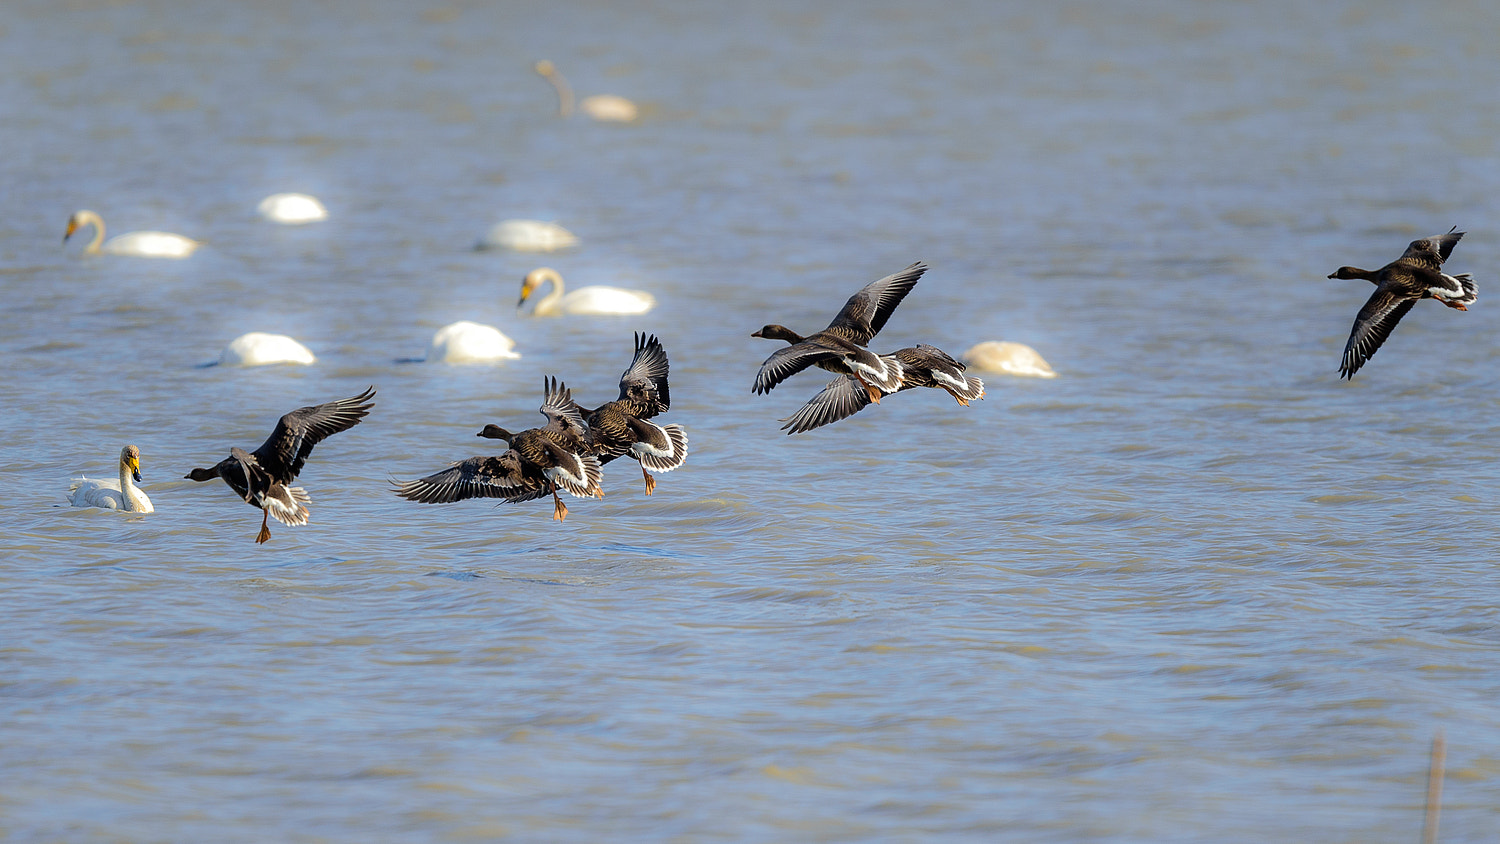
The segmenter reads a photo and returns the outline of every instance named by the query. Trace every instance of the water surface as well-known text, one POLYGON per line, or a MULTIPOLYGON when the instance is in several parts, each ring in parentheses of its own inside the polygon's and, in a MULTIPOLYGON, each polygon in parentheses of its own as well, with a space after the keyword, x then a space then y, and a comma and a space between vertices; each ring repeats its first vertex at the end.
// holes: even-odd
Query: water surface
POLYGON ((0 763, 9 772, 0 825, 12 840, 539 840, 1412 841, 1420 828, 1428 742, 1442 728, 1449 745, 1442 841, 1492 841, 1500 814, 1495 376, 1500 11, 1491 4, 832 4, 406 4, 22 3, 0 21, 0 257, 4 535, 0 539, 0 763), (633 466, 612 464, 603 501, 576 501, 561 525, 546 504, 421 507, 394 498, 385 485, 491 449, 478 428, 536 424, 543 375, 562 376, 586 405, 611 398, 637 329, 660 334, 672 359, 673 420, 690 430, 691 458, 646 498, 633 466), (786 438, 776 424, 824 384, 818 372, 752 397, 754 369, 775 347, 748 335, 765 322, 820 328, 854 289, 920 258, 933 267, 876 341, 881 349, 928 341, 956 353, 985 338, 1031 343, 1062 373, 1050 382, 989 377, 989 397, 965 410, 937 391, 902 394, 832 428, 786 438), (224 490, 177 479, 238 445, 253 448, 288 409, 353 394, 371 383, 380 393, 367 422, 320 445, 304 473, 314 521, 253 545, 258 515, 224 490), (1458 225, 1469 232, 1448 266, 1476 274, 1481 300, 1465 314, 1422 303, 1351 384, 1337 380, 1338 355, 1368 287, 1323 278, 1341 264, 1383 265, 1412 239, 1458 225), (643 318, 527 320, 513 311, 521 275, 544 262, 571 281, 650 289, 661 305, 643 318), (163 228, 207 242, 185 263, 80 256, 57 242, 68 213, 99 210, 114 231, 163 228), (109 474, 122 444, 137 443, 156 513, 144 518, 64 507, 69 477, 109 474), (524 357, 492 368, 412 365, 437 327, 461 318, 500 326, 524 357), (643 105, 631 127, 558 119, 534 59, 554 59, 580 94, 622 93, 643 105), (559 220, 583 238, 579 250, 545 257, 471 250, 487 226, 508 216, 559 220), (204 368, 231 338, 251 329, 293 334, 320 356, 312 368, 204 368), (333 216, 314 227, 276 228, 253 216, 262 196, 290 189, 319 195, 333 216))

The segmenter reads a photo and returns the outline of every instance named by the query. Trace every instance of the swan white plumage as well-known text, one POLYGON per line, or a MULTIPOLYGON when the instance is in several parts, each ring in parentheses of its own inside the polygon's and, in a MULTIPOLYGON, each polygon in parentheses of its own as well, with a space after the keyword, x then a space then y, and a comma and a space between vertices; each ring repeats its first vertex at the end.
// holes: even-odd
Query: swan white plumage
POLYGON ((578 244, 578 237, 565 228, 555 223, 528 219, 509 219, 496 224, 477 242, 475 249, 504 249, 533 252, 552 252, 572 247, 578 244))
POLYGON ((502 359, 517 359, 521 356, 513 350, 515 342, 494 327, 467 321, 459 321, 446 326, 434 334, 425 358, 425 362, 464 363, 490 362, 502 359))
POLYGON ((588 286, 564 295, 564 282, 559 273, 550 267, 541 267, 530 272, 524 277, 518 306, 518 311, 538 288, 549 281, 552 286, 551 292, 537 300, 533 309, 534 315, 551 316, 568 314, 579 315, 640 314, 648 312, 655 306, 655 297, 649 292, 605 286, 588 286))
POLYGON ((978 371, 1006 374, 1025 377, 1053 378, 1058 375, 1047 362, 1031 347, 1021 343, 1006 341, 986 341, 977 344, 964 353, 963 358, 970 367, 978 371))
POLYGON ((234 339, 222 350, 218 364, 233 366, 255 366, 278 363, 313 364, 317 359, 307 347, 289 336, 256 332, 250 332, 234 339))
MULTIPOLYGON (((630 123, 639 117, 639 109, 633 101, 621 96, 605 94, 586 97, 578 105, 579 110, 596 121, 630 123)), ((553 85, 559 100, 559 116, 568 117, 573 109, 573 95, 569 85, 550 60, 539 60, 534 65, 534 70, 553 85)))
POLYGON ((106 254, 180 259, 189 257, 199 246, 199 242, 178 234, 155 231, 140 231, 121 234, 105 242, 105 224, 98 214, 90 210, 79 210, 69 217, 63 240, 64 244, 77 230, 92 225, 95 231, 94 236, 83 252, 89 255, 106 254))
POLYGON ((151 513, 155 510, 147 495, 132 483, 141 481, 139 467, 139 451, 135 445, 127 445, 121 450, 119 462, 119 475, 117 481, 88 479, 83 477, 73 479, 70 489, 70 504, 76 507, 92 507, 140 513, 151 513))
POLYGON ((278 193, 267 197, 256 206, 261 216, 268 220, 282 224, 295 225, 324 220, 328 217, 327 210, 317 198, 306 194, 296 193, 278 193))

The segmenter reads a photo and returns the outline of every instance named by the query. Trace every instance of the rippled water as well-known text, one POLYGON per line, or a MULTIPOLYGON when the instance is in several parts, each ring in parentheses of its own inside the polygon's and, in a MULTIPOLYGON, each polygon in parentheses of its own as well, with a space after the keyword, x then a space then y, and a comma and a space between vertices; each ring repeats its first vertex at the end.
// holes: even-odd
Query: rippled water
POLYGON ((797 4, 409 4, 21 3, 0 20, 0 349, 5 522, 0 567, 0 828, 10 840, 613 840, 1414 841, 1421 825, 1428 742, 1440 728, 1449 740, 1442 841, 1493 841, 1500 815, 1496 312, 1499 273, 1500 11, 1492 4, 797 4), (636 329, 660 333, 672 358, 672 420, 690 429, 692 456, 647 499, 632 466, 611 465, 604 501, 575 501, 565 524, 550 522, 548 504, 423 507, 396 500, 385 485, 488 450, 482 424, 535 425, 543 374, 561 375, 587 405, 612 397, 636 329), (1051 382, 989 377, 989 398, 965 410, 935 391, 903 394, 834 427, 788 439, 776 424, 824 383, 806 374, 759 398, 748 387, 772 345, 748 335, 766 321, 818 328, 853 290, 918 258, 933 266, 875 345, 1019 340, 1037 347, 1062 374, 1051 382), (380 392, 367 422, 320 445, 304 473, 314 521, 252 545, 258 514, 224 490, 177 479, 236 445, 255 446, 282 412, 370 385, 380 392), (1456 225, 1470 232, 1448 266, 1476 274, 1482 298, 1468 314, 1421 304, 1351 384, 1337 380, 1338 355, 1368 287, 1323 279, 1340 264, 1383 265, 1414 238, 1456 225), (512 309, 522 274, 543 262, 572 281, 650 289, 662 304, 644 318, 522 319, 512 309), (57 242, 70 211, 99 210, 115 231, 165 228, 208 242, 185 263, 81 256, 57 242), (136 518, 63 506, 71 475, 104 475, 123 443, 138 443, 155 515, 136 518), (460 318, 500 325, 524 357, 492 368, 414 365, 435 328, 460 318), (554 59, 580 93, 623 93, 645 110, 632 127, 557 119, 533 59, 554 59), (504 217, 556 219, 581 235, 582 248, 547 258, 469 249, 486 227, 504 217), (320 356, 312 368, 204 368, 231 337, 253 329, 296 335, 320 356), (253 216, 259 198, 286 189, 320 195, 333 218, 305 228, 275 228, 253 216))

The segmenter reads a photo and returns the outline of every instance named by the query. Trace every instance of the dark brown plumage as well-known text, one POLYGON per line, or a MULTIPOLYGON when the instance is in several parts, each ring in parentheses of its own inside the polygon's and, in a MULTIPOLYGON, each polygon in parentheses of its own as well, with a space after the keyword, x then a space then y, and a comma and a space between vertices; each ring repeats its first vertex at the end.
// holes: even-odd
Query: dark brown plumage
POLYGON ((395 491, 398 496, 419 503, 448 503, 471 498, 498 498, 513 503, 538 499, 550 494, 554 499, 554 519, 565 520, 568 510, 556 493, 559 487, 576 497, 602 497, 600 462, 592 453, 592 438, 580 410, 566 386, 549 377, 544 383, 546 394, 540 410, 548 420, 547 425, 513 433, 490 423, 477 436, 507 441, 509 448, 501 456, 475 456, 421 479, 398 484, 395 491))
POLYGON ((784 340, 791 344, 768 357, 758 372, 752 390, 758 394, 767 393, 782 381, 810 366, 816 366, 835 373, 852 375, 866 386, 871 401, 878 402, 881 392, 896 392, 900 386, 900 363, 871 352, 865 347, 884 326, 893 311, 916 284, 928 267, 918 261, 905 269, 867 285, 851 297, 827 328, 805 337, 781 325, 768 324, 750 336, 784 340))
MULTIPOLYGON (((959 404, 967 406, 970 401, 982 399, 985 394, 982 379, 964 375, 965 366, 938 348, 924 343, 914 347, 900 349, 884 357, 894 357, 902 366, 902 383, 897 392, 918 387, 940 388, 952 395, 959 404)), ((866 389, 852 376, 844 376, 831 382, 818 394, 790 417, 780 421, 787 422, 782 428, 790 434, 801 433, 839 421, 860 411, 872 403, 866 389)))
POLYGON ((232 446, 230 457, 209 468, 194 468, 185 478, 200 482, 219 477, 246 502, 263 510, 263 523, 256 539, 257 544, 266 542, 270 537, 266 516, 273 516, 286 525, 305 525, 308 520, 310 499, 304 488, 289 486, 300 473, 314 446, 329 436, 350 429, 366 416, 373 405, 375 391, 372 386, 360 395, 315 406, 304 407, 282 416, 270 437, 252 453, 232 446))
POLYGON ((587 423, 592 433, 595 453, 603 465, 628 454, 641 465, 647 496, 653 493, 656 484, 650 470, 664 473, 680 467, 687 457, 687 436, 684 428, 676 424, 660 426, 646 420, 670 409, 670 397, 668 384, 669 364, 664 348, 656 337, 638 333, 635 337, 635 354, 631 364, 621 375, 619 398, 592 411, 585 411, 587 423))
POLYGON ((1365 279, 1375 284, 1377 288, 1358 313, 1344 351, 1339 372, 1349 380, 1380 347, 1400 321, 1419 299, 1433 298, 1451 308, 1462 310, 1477 300, 1477 291, 1470 274, 1447 275, 1440 269, 1464 233, 1456 231, 1456 225, 1450 232, 1413 241, 1400 258, 1375 271, 1346 266, 1329 275, 1329 279, 1365 279))

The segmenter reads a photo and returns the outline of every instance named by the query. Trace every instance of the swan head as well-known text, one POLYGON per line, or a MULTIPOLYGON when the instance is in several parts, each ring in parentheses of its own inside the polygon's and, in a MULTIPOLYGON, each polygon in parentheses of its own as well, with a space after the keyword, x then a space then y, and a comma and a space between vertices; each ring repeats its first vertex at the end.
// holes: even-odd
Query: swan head
POLYGON ((768 324, 750 336, 776 340, 784 340, 790 343, 800 342, 803 338, 798 334, 783 326, 776 324, 768 324))
POLYGON ((133 479, 137 483, 142 482, 142 477, 140 471, 140 454, 138 448, 133 445, 127 445, 122 449, 120 457, 120 464, 122 468, 129 470, 133 479))
POLYGON ((499 426, 494 424, 487 424, 482 431, 477 434, 477 436, 486 438, 503 440, 509 442, 512 438, 512 434, 499 426))
POLYGON ((98 217, 93 211, 81 210, 71 215, 68 220, 63 239, 63 243, 66 243, 71 237, 75 233, 81 228, 91 223, 93 218, 98 217))
POLYGON ((524 277, 517 306, 518 311, 540 286, 549 281, 553 283, 555 287, 560 287, 561 283, 560 273, 549 267, 540 267, 530 272, 524 277))
POLYGON ((549 60, 543 59, 534 63, 534 70, 540 75, 544 77, 552 77, 556 72, 555 65, 549 60))

